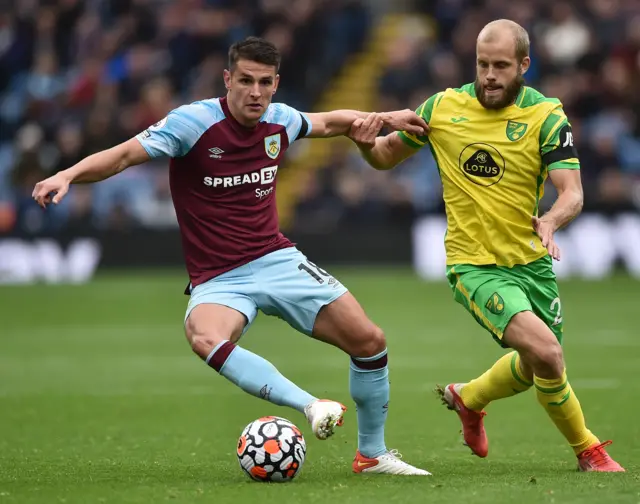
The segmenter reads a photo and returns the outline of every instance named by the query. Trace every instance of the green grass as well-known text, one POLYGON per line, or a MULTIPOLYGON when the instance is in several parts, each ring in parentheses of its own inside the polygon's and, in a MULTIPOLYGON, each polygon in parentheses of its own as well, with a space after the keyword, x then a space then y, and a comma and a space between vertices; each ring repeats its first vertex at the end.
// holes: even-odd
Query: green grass
POLYGON ((350 406, 344 426, 329 442, 315 440, 300 414, 242 394, 192 355, 182 333, 184 275, 176 274, 104 276, 84 286, 0 287, 0 503, 123 503, 326 502, 571 503, 640 503, 640 434, 638 397, 640 393, 639 283, 620 276, 600 283, 562 282, 561 287, 569 375, 592 429, 603 439, 615 440, 609 451, 629 470, 624 474, 583 474, 575 472, 575 458, 538 405, 532 392, 490 405, 486 421, 492 449, 488 459, 476 459, 461 445, 457 417, 440 405, 432 391, 436 384, 470 379, 490 366, 502 351, 454 300, 445 284, 422 283, 405 270, 334 271, 351 288, 372 318, 386 331, 390 353, 392 395, 387 434, 388 447, 398 448, 406 460, 432 471, 433 478, 408 478, 352 475, 350 465, 356 446, 356 413, 348 395, 348 359, 337 350, 301 336, 278 320, 261 315, 241 344, 271 360, 286 375, 317 396, 335 398, 350 406), (251 483, 239 468, 234 451, 238 435, 247 423, 268 413, 287 417, 300 426, 308 441, 307 461, 298 479, 289 485, 251 483))

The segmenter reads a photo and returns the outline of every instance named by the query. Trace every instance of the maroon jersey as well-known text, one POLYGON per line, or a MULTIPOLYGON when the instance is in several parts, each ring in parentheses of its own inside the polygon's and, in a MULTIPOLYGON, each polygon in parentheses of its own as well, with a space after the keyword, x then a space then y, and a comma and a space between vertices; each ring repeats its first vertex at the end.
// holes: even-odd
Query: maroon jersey
POLYGON ((223 273, 267 254, 293 245, 279 230, 275 193, 278 168, 288 147, 297 139, 305 137, 311 130, 310 120, 303 114, 284 104, 276 103, 270 105, 255 128, 245 128, 232 117, 225 97, 191 103, 173 110, 167 117, 136 136, 151 157, 170 156, 170 187, 180 229, 187 270, 193 287, 223 273))

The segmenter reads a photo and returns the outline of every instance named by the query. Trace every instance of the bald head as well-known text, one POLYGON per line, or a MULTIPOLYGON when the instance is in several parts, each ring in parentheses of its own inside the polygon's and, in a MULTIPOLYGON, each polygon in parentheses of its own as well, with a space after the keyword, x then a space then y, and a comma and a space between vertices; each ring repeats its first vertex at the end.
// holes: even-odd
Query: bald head
POLYGON ((487 24, 482 30, 478 36, 476 48, 476 57, 477 69, 475 88, 477 100, 487 109, 499 109, 508 106, 514 102, 524 84, 524 75, 530 66, 529 49, 529 38, 527 32, 518 24, 510 20, 500 19, 487 24))
POLYGON ((519 62, 529 55, 530 42, 528 33, 522 26, 515 22, 507 19, 499 19, 489 23, 483 28, 478 36, 477 42, 504 44, 513 44, 515 56, 519 62))

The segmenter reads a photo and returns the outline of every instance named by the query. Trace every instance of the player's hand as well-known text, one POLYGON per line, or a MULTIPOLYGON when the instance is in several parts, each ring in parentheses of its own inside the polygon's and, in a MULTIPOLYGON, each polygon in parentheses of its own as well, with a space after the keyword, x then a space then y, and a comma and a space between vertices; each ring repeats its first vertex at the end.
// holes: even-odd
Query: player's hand
POLYGON ((396 131, 405 131, 410 134, 417 136, 423 136, 429 133, 430 129, 429 126, 424 119, 417 115, 413 110, 405 109, 405 110, 390 112, 385 114, 384 121, 385 125, 396 131))
POLYGON ((42 208, 46 208, 47 204, 52 203, 57 204, 61 201, 68 191, 70 182, 67 177, 60 172, 36 184, 31 196, 42 208))
POLYGON ((371 149, 375 146, 376 139, 381 130, 384 125, 384 121, 380 115, 376 113, 371 113, 364 119, 356 119, 352 125, 348 137, 354 141, 360 148, 371 149))
POLYGON ((554 259, 558 261, 560 260, 561 254, 560 249, 554 240, 555 226, 550 222, 534 216, 532 218, 532 224, 535 231, 541 240, 543 246, 548 249, 548 254, 554 259))

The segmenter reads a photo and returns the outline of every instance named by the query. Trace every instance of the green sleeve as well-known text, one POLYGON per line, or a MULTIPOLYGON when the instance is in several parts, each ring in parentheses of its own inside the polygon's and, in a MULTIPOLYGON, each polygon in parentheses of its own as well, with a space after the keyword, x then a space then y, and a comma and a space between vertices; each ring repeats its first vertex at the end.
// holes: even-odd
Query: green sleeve
MULTIPOLYGON (((439 92, 429 98, 418 107, 415 112, 428 123, 431 121, 434 109, 440 102, 445 92, 439 92)), ((417 137, 417 136, 410 134, 405 131, 398 132, 398 134, 404 143, 418 150, 428 143, 428 136, 426 135, 417 137)))
POLYGON ((557 108, 550 113, 543 124, 540 133, 540 152, 542 159, 548 170, 561 169, 580 169, 580 165, 577 151, 574 145, 574 141, 571 126, 562 108, 557 108))

